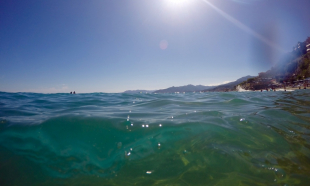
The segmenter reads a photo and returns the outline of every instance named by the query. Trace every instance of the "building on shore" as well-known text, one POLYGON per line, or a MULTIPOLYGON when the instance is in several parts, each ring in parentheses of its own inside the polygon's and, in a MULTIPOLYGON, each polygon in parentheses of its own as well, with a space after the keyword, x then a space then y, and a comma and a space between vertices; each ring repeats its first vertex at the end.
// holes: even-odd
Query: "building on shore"
POLYGON ((308 57, 309 56, 310 48, 310 37, 309 37, 305 40, 307 41, 302 42, 298 42, 296 46, 294 47, 293 48, 293 52, 298 55, 302 55, 307 53, 308 57))
POLYGON ((308 58, 310 59, 310 38, 309 36, 305 42, 306 44, 306 50, 308 58))

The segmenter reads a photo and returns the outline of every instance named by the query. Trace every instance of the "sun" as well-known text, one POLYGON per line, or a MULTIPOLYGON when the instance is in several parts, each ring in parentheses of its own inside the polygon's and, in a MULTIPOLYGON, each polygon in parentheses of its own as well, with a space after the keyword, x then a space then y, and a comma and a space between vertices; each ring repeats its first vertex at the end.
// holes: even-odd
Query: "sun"
POLYGON ((183 6, 187 4, 190 0, 166 0, 169 5, 172 6, 183 6))

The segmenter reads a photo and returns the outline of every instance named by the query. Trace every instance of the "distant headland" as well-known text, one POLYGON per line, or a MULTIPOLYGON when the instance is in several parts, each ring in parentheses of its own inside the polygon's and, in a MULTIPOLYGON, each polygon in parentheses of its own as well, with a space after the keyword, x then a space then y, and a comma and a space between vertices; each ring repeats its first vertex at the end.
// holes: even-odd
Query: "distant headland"
POLYGON ((303 88, 303 86, 309 87, 310 83, 310 36, 303 42, 298 42, 291 52, 285 54, 279 62, 269 70, 265 72, 261 72, 256 76, 249 76, 242 77, 232 82, 215 86, 191 85, 191 84, 183 86, 175 87, 175 86, 164 89, 156 90, 128 90, 123 93, 177 93, 200 92, 219 92, 238 91, 238 89, 249 90, 253 91, 269 89, 283 88, 294 89, 303 88))
POLYGON ((255 76, 246 76, 241 78, 240 78, 235 81, 224 84, 219 85, 217 86, 213 86, 193 85, 189 84, 189 85, 175 87, 175 86, 164 89, 156 90, 128 90, 123 93, 182 93, 201 92, 207 92, 226 91, 230 91, 235 89, 236 85, 237 85, 246 80, 249 78, 253 77, 255 76))

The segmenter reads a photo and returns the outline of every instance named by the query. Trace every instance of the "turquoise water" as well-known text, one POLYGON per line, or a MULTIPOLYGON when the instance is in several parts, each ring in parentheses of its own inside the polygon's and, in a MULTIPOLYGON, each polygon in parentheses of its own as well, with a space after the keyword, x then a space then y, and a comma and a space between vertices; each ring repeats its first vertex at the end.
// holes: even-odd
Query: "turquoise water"
POLYGON ((310 185, 310 90, 298 90, 293 92, 248 92, 169 94, 109 94, 101 93, 69 95, 63 94, 9 93, 0 92, 0 185, 181 185, 310 185))

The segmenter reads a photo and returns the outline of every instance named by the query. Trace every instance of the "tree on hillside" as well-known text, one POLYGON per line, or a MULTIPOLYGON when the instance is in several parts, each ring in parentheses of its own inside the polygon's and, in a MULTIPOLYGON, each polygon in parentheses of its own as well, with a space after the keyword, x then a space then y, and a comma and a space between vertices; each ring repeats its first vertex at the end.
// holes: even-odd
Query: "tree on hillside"
POLYGON ((255 78, 249 78, 247 81, 247 83, 253 83, 255 80, 255 78))

